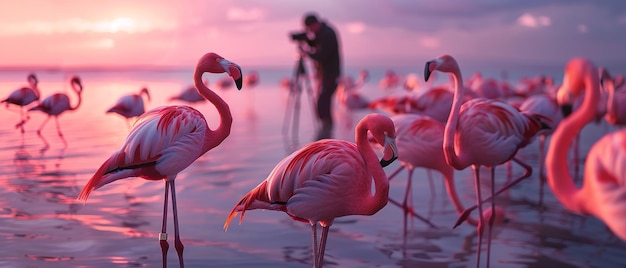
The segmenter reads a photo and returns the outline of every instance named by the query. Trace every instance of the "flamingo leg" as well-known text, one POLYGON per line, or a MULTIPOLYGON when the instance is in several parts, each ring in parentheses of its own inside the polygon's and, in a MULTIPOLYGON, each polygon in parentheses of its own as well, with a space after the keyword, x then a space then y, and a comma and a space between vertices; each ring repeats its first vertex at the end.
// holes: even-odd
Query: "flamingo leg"
POLYGON ((55 120, 57 131, 57 133, 60 138, 63 142, 66 147, 67 147, 67 143, 61 130, 60 125, 58 120, 58 116, 55 116, 55 120))
POLYGON ((50 116, 48 116, 42 123, 38 129, 37 132, 38 135, 41 135, 41 132, 45 125, 46 125, 50 118, 50 116))
POLYGON ((317 233, 317 223, 311 223, 312 233, 312 248, 313 262, 313 266, 314 268, 318 267, 318 262, 317 264, 318 258, 318 254, 317 233))
POLYGON ((323 262, 325 253, 325 249, 327 240, 328 233, 330 226, 322 226, 322 232, 320 242, 320 246, 318 254, 318 258, 319 258, 317 262, 319 268, 322 268, 323 266, 323 262))
POLYGON ((163 212, 163 216, 161 232, 159 234, 159 240, 162 251, 162 258, 163 268, 167 268, 167 252, 169 248, 169 245, 167 241, 166 224, 167 226, 167 208, 169 192, 169 182, 166 178, 165 183, 164 205, 163 212))
POLYGON ((403 165, 400 165, 397 170, 395 170, 392 174, 388 176, 388 180, 391 181, 391 179, 393 179, 401 170, 405 168, 403 165))
POLYGON ((545 135, 540 135, 539 144, 539 172, 538 177, 539 175, 539 204, 542 205, 543 203, 543 195, 544 191, 545 179, 543 172, 545 162, 544 157, 544 153, 546 137, 545 135))
MULTIPOLYGON (((487 239, 487 267, 491 266, 490 265, 490 255, 491 245, 492 233, 493 225, 495 218, 494 216, 495 212, 495 203, 494 199, 491 199, 491 213, 488 221, 489 225, 489 227, 487 239)), ((491 195, 494 196, 495 194, 495 169, 494 167, 490 167, 491 179, 491 195)), ((509 160, 509 164, 512 165, 510 162, 509 160)))
POLYGON ((172 199, 173 215, 174 219, 175 245, 179 260, 179 264, 181 268, 184 268, 183 253, 184 247, 180 239, 179 228, 178 218, 177 207, 176 198, 175 185, 175 181, 172 179, 170 183, 172 199))
POLYGON ((389 198, 388 201, 389 202, 392 204, 393 204, 400 208, 403 208, 404 211, 409 214, 415 217, 431 227, 432 228, 438 229, 438 227, 424 217, 416 213, 411 209, 404 209, 403 205, 399 202, 391 198, 389 198))
POLYGON ((477 204, 476 205, 478 209, 479 213, 479 220, 477 226, 477 232, 478 240, 476 252, 476 267, 479 267, 481 251, 482 239, 482 234, 484 226, 484 219, 483 215, 482 202, 480 186, 480 179, 479 175, 480 171, 480 166, 474 165, 472 167, 474 171, 475 182, 476 200, 477 204))
POLYGON ((412 177, 413 169, 411 166, 409 169, 408 167, 408 172, 407 183, 406 187, 405 192, 403 203, 403 208, 406 210, 411 209, 412 211, 412 200, 411 200, 411 204, 409 204, 409 199, 413 199, 412 198, 412 177))
POLYGON ((436 196, 436 192, 434 182, 432 175, 431 169, 426 169, 429 185, 430 190, 431 194, 431 202, 436 196))
MULTIPOLYGON (((498 190, 493 193, 495 194, 484 199, 481 203, 490 201, 496 195, 501 193, 525 179, 532 175, 532 167, 527 164, 516 158, 511 159, 524 168, 525 171, 523 175, 508 183, 498 190)), ((478 205, 473 205, 465 210, 459 217, 453 228, 455 228, 459 225, 466 220, 470 213, 478 207, 478 205)))

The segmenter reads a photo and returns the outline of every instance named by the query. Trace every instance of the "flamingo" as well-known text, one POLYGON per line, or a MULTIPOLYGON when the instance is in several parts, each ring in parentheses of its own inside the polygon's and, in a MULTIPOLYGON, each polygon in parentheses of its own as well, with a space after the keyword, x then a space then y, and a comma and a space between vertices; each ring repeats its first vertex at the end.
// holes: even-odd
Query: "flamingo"
POLYGON ((539 167, 540 199, 542 202, 543 194, 544 176, 543 178, 544 160, 545 144, 547 137, 551 135, 553 131, 563 118, 563 115, 555 98, 550 95, 543 93, 545 94, 538 94, 532 95, 523 101, 519 109, 522 111, 543 116, 549 120, 547 129, 544 129, 538 132, 539 138, 539 167))
POLYGON ((357 81, 354 81, 351 76, 347 76, 340 78, 336 93, 336 98, 340 106, 345 108, 349 110, 355 110, 367 108, 369 104, 369 100, 364 96, 357 91, 357 89, 361 88, 365 83, 368 80, 369 74, 367 71, 363 70, 359 74, 357 81))
POLYGON ((400 79, 399 75, 398 75, 392 70, 390 69, 385 72, 384 76, 380 79, 379 84, 379 86, 383 89, 392 89, 398 86, 400 79))
MULTIPOLYGON (((443 55, 435 59, 427 62, 425 66, 425 80, 427 81, 432 72, 436 71, 451 73, 454 80, 454 98, 452 107, 444 130, 443 145, 444 154, 447 162, 456 169, 461 170, 471 165, 474 171, 477 207, 481 216, 477 226, 478 236, 478 244, 476 266, 479 267, 482 238, 482 232, 484 224, 479 174, 480 167, 485 166, 491 171, 492 187, 492 197, 495 193, 494 188, 494 167, 513 159, 525 169, 525 174, 505 186, 507 188, 529 176, 532 171, 531 167, 515 158, 515 155, 519 149, 528 144, 537 132, 542 129, 542 123, 537 117, 523 113, 507 104, 500 101, 481 98, 475 98, 463 103, 463 91, 461 86, 462 78, 459 66, 456 60, 450 55, 443 55)), ((489 267, 491 231, 494 217, 490 217, 489 226, 487 252, 487 265, 489 267)), ((495 203, 491 198, 491 208, 495 211, 495 203)))
MULTIPOLYGON (((198 91, 195 86, 190 86, 186 88, 185 88, 177 95, 170 97, 169 100, 170 101, 178 100, 186 102, 192 104, 206 101, 205 97, 199 94, 198 91)), ((204 86, 208 84, 203 82, 204 86)))
POLYGON ((54 116, 58 135, 67 147, 67 143, 65 140, 58 121, 58 117, 63 113, 67 111, 72 111, 77 109, 80 107, 82 100, 82 96, 83 86, 81 80, 78 76, 73 76, 70 80, 71 87, 77 96, 78 100, 75 106, 71 106, 69 96, 64 93, 56 93, 47 97, 36 106, 29 109, 28 111, 41 111, 47 114, 48 116, 43 122, 37 131, 37 135, 41 136, 41 131, 52 116, 53 118, 54 116))
POLYGON ((175 189, 175 179, 178 173, 184 169, 209 150, 217 146, 229 136, 232 123, 232 118, 228 104, 202 82, 202 73, 227 73, 235 80, 238 90, 242 87, 241 69, 238 65, 214 53, 206 53, 197 63, 193 77, 195 86, 200 94, 215 106, 220 116, 220 125, 214 130, 210 129, 203 115, 194 108, 187 106, 165 106, 156 108, 140 116, 121 148, 112 154, 99 168, 84 187, 78 196, 78 200, 86 202, 92 191, 117 180, 132 177, 139 177, 149 180, 165 180, 165 188, 162 228, 159 237, 163 260, 163 267, 166 267, 167 260, 166 255, 169 247, 166 230, 168 197, 168 192, 171 188, 175 236, 175 247, 178 254, 180 266, 184 268, 183 255, 183 245, 180 241, 175 189))
POLYGON ((589 152, 585 163, 582 188, 577 186, 570 175, 566 156, 574 138, 586 124, 593 120, 600 97, 599 78, 594 64, 589 60, 582 58, 573 58, 566 64, 564 82, 561 88, 576 96, 582 96, 584 90, 584 97, 582 105, 570 115, 562 120, 554 132, 546 157, 546 168, 548 185, 556 197, 566 209, 574 213, 585 215, 592 215, 602 220, 616 236, 626 242, 626 189, 625 185, 626 173, 624 169, 626 165, 626 131, 622 130, 605 135, 592 146, 589 152))
MULTIPOLYGON (((462 215, 464 208, 456 190, 454 179, 454 170, 446 161, 443 149, 443 133, 445 128, 445 124, 427 116, 416 114, 404 114, 391 117, 396 129, 396 140, 398 147, 398 159, 402 164, 398 169, 389 176, 389 181, 403 169, 407 169, 408 173, 407 182, 402 207, 407 210, 412 210, 412 206, 407 202, 411 195, 411 179, 414 168, 421 167, 438 171, 443 175, 444 182, 448 196, 458 214, 462 215)), ((469 224, 474 225, 479 224, 477 220, 468 216, 466 220, 469 224)), ((504 210, 500 208, 496 207, 497 214, 503 217, 504 210)), ((486 215, 491 215, 491 210, 482 212, 486 215)))
POLYGON ((605 87, 608 94, 607 111, 605 115, 605 120, 613 125, 622 126, 626 125, 626 94, 622 91, 616 91, 616 88, 620 87, 620 85, 616 85, 617 79, 614 80, 605 68, 600 68, 601 81, 603 86, 605 87))
POLYGON ((143 96, 144 94, 149 102, 150 100, 150 95, 148 89, 145 87, 143 87, 138 94, 132 94, 123 96, 118 100, 114 106, 107 110, 107 113, 116 113, 122 116, 126 119, 127 125, 129 129, 131 128, 129 120, 134 117, 137 117, 141 115, 145 112, 143 96))
POLYGON ((356 143, 333 139, 324 139, 311 143, 280 161, 266 179, 240 199, 229 214, 224 225, 225 231, 236 214, 241 211, 240 224, 246 210, 265 209, 283 211, 296 221, 308 222, 312 225, 313 243, 313 267, 322 267, 328 231, 335 218, 350 215, 372 215, 384 207, 388 201, 389 184, 383 168, 397 158, 397 150, 394 125, 389 117, 379 114, 367 114, 357 125, 355 131, 356 143), (378 143, 383 146, 384 152, 380 164, 367 138, 368 131, 378 143), (318 251, 317 236, 317 223, 323 227, 318 251), (376 193, 372 194, 372 178, 376 193))
POLYGON ((256 71, 252 71, 247 74, 247 75, 243 77, 243 85, 245 85, 247 87, 252 87, 256 86, 259 82, 259 76, 257 72, 256 71))
POLYGON ((16 128, 20 128, 22 134, 24 131, 23 125, 31 118, 28 115, 24 116, 24 107, 40 99, 40 92, 38 86, 38 80, 35 74, 28 74, 27 80, 29 85, 18 89, 13 91, 7 98, 1 101, 1 103, 6 103, 7 109, 11 103, 20 107, 20 121, 15 126, 16 128))

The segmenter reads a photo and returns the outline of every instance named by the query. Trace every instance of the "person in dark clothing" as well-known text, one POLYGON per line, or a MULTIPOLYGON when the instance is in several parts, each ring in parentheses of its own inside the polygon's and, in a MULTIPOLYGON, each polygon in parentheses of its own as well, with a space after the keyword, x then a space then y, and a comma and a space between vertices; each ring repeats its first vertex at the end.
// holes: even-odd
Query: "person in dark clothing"
POLYGON ((338 85, 338 80, 341 74, 341 55, 338 36, 335 30, 325 22, 319 20, 315 14, 311 13, 305 15, 304 20, 304 24, 306 31, 314 35, 314 39, 308 39, 306 43, 310 46, 308 50, 301 46, 302 53, 306 54, 311 59, 314 61, 317 83, 319 89, 316 103, 317 107, 317 114, 321 124, 321 128, 318 131, 317 139, 331 138, 332 134, 333 124, 331 109, 333 96, 338 85))

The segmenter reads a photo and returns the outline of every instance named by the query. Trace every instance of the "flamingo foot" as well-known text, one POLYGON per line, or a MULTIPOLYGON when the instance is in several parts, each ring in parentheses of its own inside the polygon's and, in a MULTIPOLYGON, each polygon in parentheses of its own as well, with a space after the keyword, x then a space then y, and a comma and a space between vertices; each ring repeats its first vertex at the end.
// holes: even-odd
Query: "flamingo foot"
POLYGON ((167 252, 169 248, 169 244, 166 239, 167 239, 167 234, 165 233, 159 233, 159 240, 162 251, 162 258, 163 268, 166 268, 167 266, 167 252))
POLYGON ((438 229, 438 227, 424 217, 418 214, 413 210, 408 208, 404 206, 398 202, 390 198, 389 197, 388 201, 393 204, 403 209, 406 214, 409 214, 414 217, 420 220, 430 226, 431 228, 438 229))

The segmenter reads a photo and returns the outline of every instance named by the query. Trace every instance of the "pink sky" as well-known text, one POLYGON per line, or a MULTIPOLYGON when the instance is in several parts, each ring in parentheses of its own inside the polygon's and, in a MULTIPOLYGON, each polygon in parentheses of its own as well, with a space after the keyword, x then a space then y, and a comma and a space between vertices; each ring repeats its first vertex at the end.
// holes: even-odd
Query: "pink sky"
POLYGON ((327 20, 340 32, 346 66, 379 66, 418 64, 445 52, 467 61, 482 62, 520 62, 524 64, 560 64, 575 56, 586 56, 603 65, 626 63, 626 3, 620 0, 610 1, 555 0, 501 1, 486 0, 470 1, 425 1, 409 0, 403 1, 343 0, 293 1, 287 0, 187 1, 146 0, 134 1, 71 0, 52 1, 25 0, 3 2, 0 12, 0 39, 2 43, 0 66, 48 65, 53 66, 113 66, 122 65, 193 66, 199 56, 208 51, 214 51, 243 65, 256 66, 291 66, 295 55, 295 46, 288 38, 288 32, 300 29, 302 13, 314 11, 327 20))

